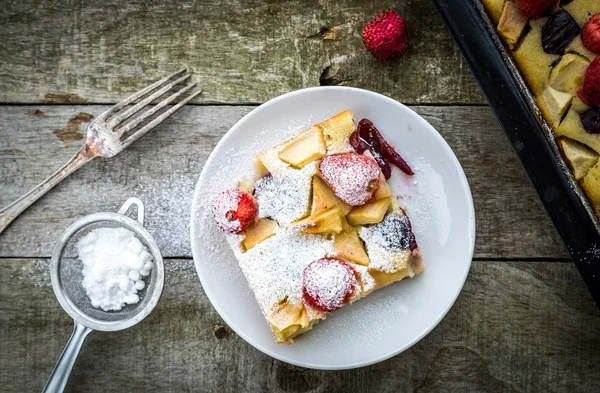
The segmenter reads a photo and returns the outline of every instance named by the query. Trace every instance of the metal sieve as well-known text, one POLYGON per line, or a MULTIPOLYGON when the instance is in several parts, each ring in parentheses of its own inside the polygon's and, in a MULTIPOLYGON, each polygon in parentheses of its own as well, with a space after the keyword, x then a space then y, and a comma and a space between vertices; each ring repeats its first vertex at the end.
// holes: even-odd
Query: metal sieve
POLYGON ((127 200, 116 214, 110 212, 91 214, 73 223, 61 236, 53 252, 50 265, 52 286, 56 296, 63 309, 73 318, 75 327, 73 333, 61 355, 42 392, 63 392, 77 356, 87 335, 93 330, 106 331, 118 331, 132 326, 143 320, 155 307, 161 295, 164 282, 164 269, 163 260, 157 244, 148 231, 143 227, 144 219, 144 205, 140 199, 133 197, 127 200), (145 288, 138 293, 140 300, 137 304, 127 305, 118 311, 105 311, 93 307, 83 287, 83 265, 77 256, 76 243, 94 228, 121 227, 131 230, 152 255, 154 265, 149 275, 144 278, 145 288), (133 205, 137 205, 137 221, 124 215, 133 205))

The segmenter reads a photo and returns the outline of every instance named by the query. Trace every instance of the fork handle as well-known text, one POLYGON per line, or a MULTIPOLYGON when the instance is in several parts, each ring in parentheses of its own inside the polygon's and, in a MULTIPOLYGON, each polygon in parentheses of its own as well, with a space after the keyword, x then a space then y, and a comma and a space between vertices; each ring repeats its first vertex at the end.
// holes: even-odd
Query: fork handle
POLYGON ((67 176, 72 173, 95 157, 86 144, 65 164, 65 165, 42 182, 26 194, 1 210, 0 211, 0 234, 4 231, 13 220, 36 201, 40 198, 67 176))

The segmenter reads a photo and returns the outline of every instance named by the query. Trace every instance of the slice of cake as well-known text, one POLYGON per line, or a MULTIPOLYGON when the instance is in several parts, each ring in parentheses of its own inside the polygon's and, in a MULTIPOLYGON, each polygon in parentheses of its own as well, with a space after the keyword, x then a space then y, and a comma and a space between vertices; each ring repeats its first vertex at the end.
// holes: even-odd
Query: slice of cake
POLYGON ((290 139, 258 153, 255 179, 239 181, 238 189, 223 191, 213 203, 213 219, 224 233, 248 282, 277 342, 291 344, 294 338, 307 331, 330 313, 367 295, 376 289, 422 272, 424 266, 408 216, 396 203, 386 179, 390 177, 392 164, 411 176, 411 169, 395 150, 388 144, 370 121, 363 119, 356 127, 351 111, 345 111, 302 132, 290 139))

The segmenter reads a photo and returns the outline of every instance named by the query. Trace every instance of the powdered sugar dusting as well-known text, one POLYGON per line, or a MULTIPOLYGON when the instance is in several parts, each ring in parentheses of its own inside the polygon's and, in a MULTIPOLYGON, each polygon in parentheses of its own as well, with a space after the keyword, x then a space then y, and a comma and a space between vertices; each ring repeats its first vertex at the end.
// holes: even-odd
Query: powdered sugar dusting
POLYGON ((28 283, 37 288, 40 287, 51 288, 50 269, 50 260, 39 259, 41 260, 26 261, 16 275, 20 280, 28 283))
MULTIPOLYGON (((361 295, 365 294, 369 292, 375 288, 376 283, 373 277, 368 273, 368 267, 356 264, 352 264, 353 268, 358 274, 359 280, 362 286, 362 291, 361 295)), ((351 300, 357 300, 356 298, 351 300)))
POLYGON ((294 168, 279 158, 279 153, 287 142, 283 142, 259 152, 258 157, 261 162, 269 172, 270 176, 258 179, 255 185, 255 194, 259 207, 259 217, 268 217, 275 220, 281 225, 288 225, 305 216, 308 212, 312 178, 317 171, 317 162, 315 161, 309 163, 300 169, 294 168))
POLYGON ((411 231, 409 222, 407 216, 402 213, 389 213, 385 217, 379 224, 359 228, 359 235, 365 243, 370 262, 369 268, 375 270, 389 273, 393 273, 406 267, 412 252, 410 251, 414 243, 414 236, 411 231))
MULTIPOLYGON (((194 162, 189 165, 188 171, 184 173, 174 173, 167 176, 158 178, 150 176, 140 177, 138 185, 133 189, 132 194, 137 196, 144 202, 146 209, 145 227, 155 238, 163 255, 168 256, 181 256, 190 254, 189 223, 189 218, 194 188, 200 168, 200 163, 194 162)), ((121 206, 122 200, 114 207, 115 211, 121 206)))
POLYGON ((402 211, 395 211, 386 215, 380 223, 367 227, 360 228, 366 239, 371 239, 387 249, 392 251, 411 250, 415 249, 417 245, 411 229, 411 225, 408 216, 402 211))
POLYGON ((443 173, 439 173, 423 158, 418 159, 413 159, 413 169, 416 173, 411 180, 411 186, 415 192, 415 197, 402 200, 408 208, 408 212, 413 219, 411 220, 414 232, 417 236, 421 245, 433 241, 437 247, 446 244, 450 234, 450 229, 452 225, 452 218, 448 204, 448 197, 445 190, 443 173))
POLYGON ((234 250, 240 266, 250 285, 263 312, 268 315, 273 307, 287 297, 289 303, 299 304, 302 300, 302 284, 304 269, 312 262, 334 254, 333 241, 327 240, 321 236, 306 234, 290 229, 281 229, 273 236, 265 240, 243 254, 239 246, 239 237, 227 235, 227 239, 234 250))
POLYGON ((255 187, 255 197, 257 200, 259 208, 259 217, 268 217, 274 219, 281 225, 288 225, 304 216, 308 212, 312 177, 316 171, 316 164, 312 163, 299 170, 293 170, 284 176, 280 177, 268 176, 257 180, 255 187))
POLYGON ((384 247, 372 239, 367 240, 369 241, 365 241, 368 255, 372 262, 369 266, 370 269, 388 273, 393 273, 406 268, 412 252, 407 250, 399 251, 392 251, 384 247))
POLYGON ((279 144, 277 146, 261 151, 258 155, 259 159, 267 169, 272 176, 278 177, 282 177, 289 176, 298 170, 293 168, 287 163, 279 159, 279 153, 283 147, 283 145, 279 144))
POLYGON ((224 231, 231 233, 235 233, 241 231, 241 224, 239 219, 235 218, 235 212, 238 208, 242 193, 236 190, 226 190, 220 194, 214 201, 212 206, 213 218, 219 227, 224 231))
POLYGON ((326 330, 314 330, 310 332, 311 340, 317 341, 319 345, 332 350, 341 346, 361 349, 375 345, 379 345, 389 334, 400 334, 397 330, 397 321, 404 318, 409 311, 406 298, 400 295, 378 297, 374 295, 360 302, 347 306, 328 317, 328 330, 335 332, 344 332, 344 334, 327 334, 326 330))
POLYGON ((380 170, 378 164, 371 158, 367 156, 356 154, 344 154, 346 155, 328 156, 323 159, 319 167, 320 172, 323 178, 332 188, 337 196, 345 202, 353 206, 363 205, 371 197, 374 191, 370 187, 371 182, 378 181, 380 170))
POLYGON ((312 305, 325 312, 330 312, 339 309, 346 303, 348 296, 352 294, 357 288, 358 284, 352 267, 338 260, 332 259, 323 259, 311 263, 305 270, 303 282, 305 297, 312 305))

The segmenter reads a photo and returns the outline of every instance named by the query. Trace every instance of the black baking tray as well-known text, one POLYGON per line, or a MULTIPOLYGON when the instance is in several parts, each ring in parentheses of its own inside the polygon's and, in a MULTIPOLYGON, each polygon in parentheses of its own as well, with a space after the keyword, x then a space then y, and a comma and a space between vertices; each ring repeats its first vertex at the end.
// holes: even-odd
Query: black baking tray
POLYGON ((596 303, 600 308, 600 224, 596 215, 563 159, 550 129, 541 116, 535 102, 509 54, 499 38, 480 0, 433 0, 462 53, 465 60, 504 131, 508 140, 541 200, 596 303))

